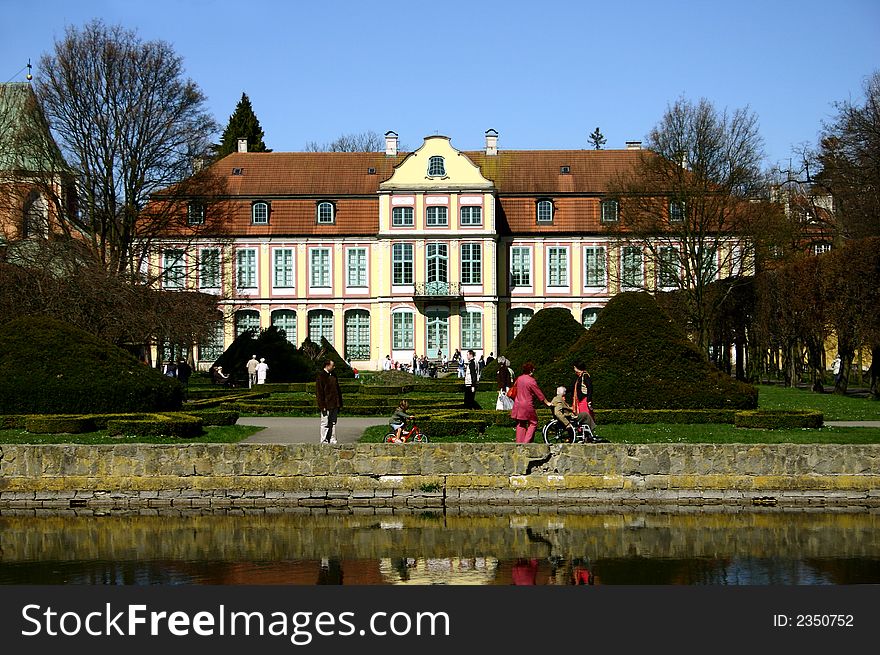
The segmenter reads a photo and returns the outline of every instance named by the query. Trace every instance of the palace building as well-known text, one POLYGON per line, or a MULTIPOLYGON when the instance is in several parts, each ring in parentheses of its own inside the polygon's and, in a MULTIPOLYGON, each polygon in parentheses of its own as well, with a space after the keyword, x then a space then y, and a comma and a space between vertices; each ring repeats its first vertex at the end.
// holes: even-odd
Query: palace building
POLYGON ((152 260, 166 288, 192 288, 218 294, 228 320, 218 325, 215 341, 198 349, 196 360, 211 363, 244 329, 280 326, 293 344, 326 337, 344 357, 360 368, 379 368, 386 355, 406 363, 415 355, 451 355, 455 348, 499 355, 538 309, 563 306, 588 327, 601 307, 621 288, 647 287, 652 268, 639 249, 616 246, 606 227, 618 221, 619 202, 606 194, 613 178, 636 164, 642 154, 639 142, 629 142, 626 150, 560 150, 504 151, 497 148, 498 132, 487 130, 484 151, 458 151, 446 136, 428 136, 415 152, 399 153, 397 133, 387 132, 385 152, 250 153, 242 141, 237 151, 212 165, 214 173, 226 179, 227 196, 220 202, 194 200, 188 204, 187 223, 197 226, 223 205, 224 238, 180 245, 169 239, 152 260))

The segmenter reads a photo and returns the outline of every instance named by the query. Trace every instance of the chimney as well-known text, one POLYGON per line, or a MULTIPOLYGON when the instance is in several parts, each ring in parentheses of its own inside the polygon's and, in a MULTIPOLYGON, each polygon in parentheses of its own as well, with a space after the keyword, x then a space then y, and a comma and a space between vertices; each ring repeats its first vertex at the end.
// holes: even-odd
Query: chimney
POLYGON ((246 138, 240 138, 237 142, 237 152, 244 153, 248 152, 248 143, 246 138))
POLYGON ((485 152, 487 156, 493 156, 497 155, 497 148, 498 132, 494 129, 490 128, 485 132, 486 146, 485 152))
POLYGON ((626 150, 642 150, 642 141, 626 141, 626 150))
POLYGON ((398 154, 398 134, 393 131, 389 131, 385 133, 385 151, 386 157, 396 157, 398 154))

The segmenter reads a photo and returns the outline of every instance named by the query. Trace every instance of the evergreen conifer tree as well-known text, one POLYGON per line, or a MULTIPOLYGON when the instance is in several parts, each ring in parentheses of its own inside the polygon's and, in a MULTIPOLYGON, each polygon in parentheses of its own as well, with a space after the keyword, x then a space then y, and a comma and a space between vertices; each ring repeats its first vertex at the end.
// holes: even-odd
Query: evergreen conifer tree
POLYGON ((254 112, 249 98, 245 92, 242 96, 222 135, 220 144, 216 148, 218 159, 237 151, 237 145, 238 139, 243 138, 247 139, 249 152, 272 152, 266 146, 263 140, 264 133, 254 112))
POLYGON ((600 131, 599 127, 597 127, 594 132, 589 135, 589 141, 593 147, 593 148, 597 150, 602 149, 602 147, 606 142, 604 135, 600 131))

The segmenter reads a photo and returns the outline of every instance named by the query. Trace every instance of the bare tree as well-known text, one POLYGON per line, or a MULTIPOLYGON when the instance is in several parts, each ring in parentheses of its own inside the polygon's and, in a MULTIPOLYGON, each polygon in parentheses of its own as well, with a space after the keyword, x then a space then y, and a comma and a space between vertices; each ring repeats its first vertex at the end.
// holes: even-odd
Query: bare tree
POLYGON ((607 202, 619 202, 620 213, 618 221, 615 206, 602 218, 620 248, 621 266, 612 268, 624 288, 659 288, 685 291, 687 322, 700 348, 708 352, 708 328, 726 295, 706 293, 709 285, 721 276, 735 278, 750 275, 754 269, 756 238, 772 210, 766 203, 752 202, 761 187, 762 141, 758 133, 757 117, 746 108, 731 113, 717 111, 705 98, 696 103, 680 98, 669 107, 661 120, 648 136, 647 147, 637 165, 613 183, 607 202))
POLYGON ((384 139, 377 133, 373 131, 365 131, 365 132, 346 134, 342 135, 330 143, 319 144, 314 141, 307 142, 304 149, 307 152, 377 152, 384 151, 385 145, 384 139))
POLYGON ((213 196, 219 183, 207 170, 193 175, 199 161, 208 156, 216 124, 206 110, 204 95, 194 82, 184 78, 182 59, 163 41, 142 41, 135 32, 95 20, 80 29, 69 27, 62 39, 55 42, 54 51, 42 57, 36 92, 68 163, 76 170, 79 201, 77 211, 64 211, 62 223, 71 234, 83 235, 97 261, 111 273, 133 276, 139 272, 154 239, 179 227, 187 227, 190 235, 215 232, 220 222, 193 219, 188 209, 193 198, 213 196), (140 216, 152 194, 164 189, 165 202, 155 206, 146 221, 140 216))

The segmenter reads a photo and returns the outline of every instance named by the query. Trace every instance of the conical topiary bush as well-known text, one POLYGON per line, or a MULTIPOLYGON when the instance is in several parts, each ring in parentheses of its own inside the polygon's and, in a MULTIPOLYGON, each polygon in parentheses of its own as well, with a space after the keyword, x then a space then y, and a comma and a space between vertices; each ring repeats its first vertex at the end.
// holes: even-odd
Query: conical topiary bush
POLYGON ((660 409, 733 408, 744 409, 757 407, 757 388, 737 381, 715 368, 662 309, 651 295, 641 292, 627 292, 616 295, 600 313, 596 321, 569 350, 549 365, 539 366, 535 376, 543 390, 550 390, 559 385, 571 387, 574 379, 573 364, 579 361, 584 363, 592 378, 594 390, 594 407, 599 408, 643 408, 660 409))
POLYGON ((179 410, 182 402, 183 389, 177 381, 142 363, 120 348, 76 327, 46 317, 25 317, 0 325, 0 406, 0 414, 103 413, 179 410))

